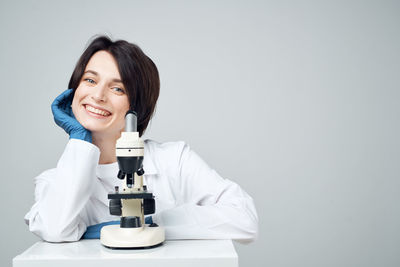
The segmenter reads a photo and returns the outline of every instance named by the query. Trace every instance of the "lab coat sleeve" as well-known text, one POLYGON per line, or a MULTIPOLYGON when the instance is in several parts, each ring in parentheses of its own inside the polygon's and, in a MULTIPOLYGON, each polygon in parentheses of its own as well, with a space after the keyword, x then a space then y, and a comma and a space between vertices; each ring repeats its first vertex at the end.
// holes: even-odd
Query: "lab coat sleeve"
POLYGON ((26 214, 25 221, 29 226, 29 230, 37 235, 44 240, 51 242, 75 241, 79 240, 85 231, 87 226, 82 216, 84 208, 90 197, 96 177, 96 167, 98 163, 100 152, 96 146, 90 143, 80 140, 74 139, 70 139, 58 163, 56 168, 44 172, 35 178, 35 202, 30 211, 26 214))
POLYGON ((216 171, 212 169, 187 145, 182 142, 180 151, 177 153, 179 160, 177 164, 178 178, 171 186, 175 193, 175 197, 178 203, 177 207, 163 211, 155 216, 156 222, 165 227, 167 239, 233 239, 244 243, 252 241, 256 239, 258 231, 258 218, 253 199, 235 183, 227 179, 222 178, 216 171))

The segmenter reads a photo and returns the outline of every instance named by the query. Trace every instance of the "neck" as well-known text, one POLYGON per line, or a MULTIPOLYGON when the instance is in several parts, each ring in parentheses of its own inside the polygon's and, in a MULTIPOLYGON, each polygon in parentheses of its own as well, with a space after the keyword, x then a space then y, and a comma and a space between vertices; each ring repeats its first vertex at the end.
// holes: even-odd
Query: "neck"
POLYGON ((109 136, 102 134, 97 134, 92 132, 92 140, 93 144, 97 146, 100 150, 100 155, 99 164, 108 164, 113 163, 117 161, 115 151, 116 141, 120 136, 121 135, 115 136, 109 136))

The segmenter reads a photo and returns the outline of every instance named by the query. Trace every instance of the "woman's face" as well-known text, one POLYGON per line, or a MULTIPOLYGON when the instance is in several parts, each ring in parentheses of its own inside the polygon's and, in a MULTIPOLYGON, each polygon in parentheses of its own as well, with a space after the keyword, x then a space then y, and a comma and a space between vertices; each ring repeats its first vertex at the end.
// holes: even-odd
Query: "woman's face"
POLYGON ((129 101, 118 70, 117 64, 113 56, 109 52, 101 50, 97 52, 92 56, 87 65, 78 87, 75 92, 72 104, 72 109, 75 116, 82 126, 92 132, 92 134, 98 134, 114 136, 119 135, 125 126, 124 119, 125 115, 129 108, 129 101))

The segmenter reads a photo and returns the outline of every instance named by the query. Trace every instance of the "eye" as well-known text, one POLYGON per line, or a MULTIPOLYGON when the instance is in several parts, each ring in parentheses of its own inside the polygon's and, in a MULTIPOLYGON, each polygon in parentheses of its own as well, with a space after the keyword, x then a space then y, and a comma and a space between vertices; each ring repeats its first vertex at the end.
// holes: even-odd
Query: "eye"
POLYGON ((95 84, 94 80, 93 80, 89 78, 85 78, 87 79, 83 79, 86 81, 93 84, 94 82, 95 84))
POLYGON ((113 87, 112 89, 116 92, 121 93, 125 93, 125 90, 117 87, 113 87))

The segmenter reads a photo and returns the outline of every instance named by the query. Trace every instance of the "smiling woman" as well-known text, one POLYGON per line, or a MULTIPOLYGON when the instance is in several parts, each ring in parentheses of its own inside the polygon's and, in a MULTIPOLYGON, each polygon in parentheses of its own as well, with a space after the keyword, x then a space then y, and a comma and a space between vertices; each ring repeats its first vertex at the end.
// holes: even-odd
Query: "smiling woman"
POLYGON ((118 136, 124 127, 124 117, 129 107, 129 101, 127 96, 123 90, 123 84, 113 80, 120 80, 118 67, 113 57, 109 52, 103 51, 99 51, 94 54, 89 61, 81 80, 75 92, 72 104, 72 110, 77 120, 81 123, 83 127, 91 131, 92 135, 93 141, 100 139, 99 136, 104 135, 118 136))
POLYGON ((93 143, 97 145, 101 150, 100 164, 113 163, 115 157, 115 150, 103 149, 114 145, 114 141, 119 138, 120 134, 124 127, 125 123, 124 117, 130 106, 129 100, 120 77, 117 63, 111 54, 106 51, 102 50, 95 53, 90 59, 83 74, 79 84, 75 91, 74 97, 72 103, 72 110, 76 118, 82 126, 91 132, 93 143))
MULTIPOLYGON (((159 94, 160 84, 157 68, 150 58, 146 56, 138 46, 122 40, 114 42, 102 35, 92 41, 79 60, 69 82, 69 89, 65 91, 54 100, 52 107, 55 122, 69 134, 70 138, 56 168, 45 171, 35 178, 35 203, 25 217, 30 230, 44 240, 53 242, 76 241, 82 238, 98 238, 101 226, 115 222, 120 216, 110 215, 107 196, 117 186, 123 188, 123 180, 117 179, 118 167, 115 151, 116 142, 124 128, 124 118, 127 111, 132 108, 138 115, 138 130, 141 137, 153 114, 159 94)), ((156 213, 141 223, 154 222, 164 227, 166 239, 234 239, 242 241, 250 241, 256 238, 258 227, 258 219, 252 198, 235 183, 220 176, 212 169, 184 142, 159 143, 152 140, 144 140, 143 180, 149 191, 155 193, 156 213)))
POLYGON ((68 88, 72 88, 75 93, 81 89, 90 88, 98 89, 100 86, 103 90, 97 91, 97 97, 102 97, 110 90, 122 98, 127 98, 129 105, 125 112, 130 108, 136 111, 138 115, 138 127, 139 135, 142 136, 154 112, 157 100, 159 96, 160 84, 159 76, 157 68, 153 61, 147 56, 143 52, 137 45, 121 40, 113 42, 107 37, 101 36, 91 42, 78 61, 69 82, 68 88))

